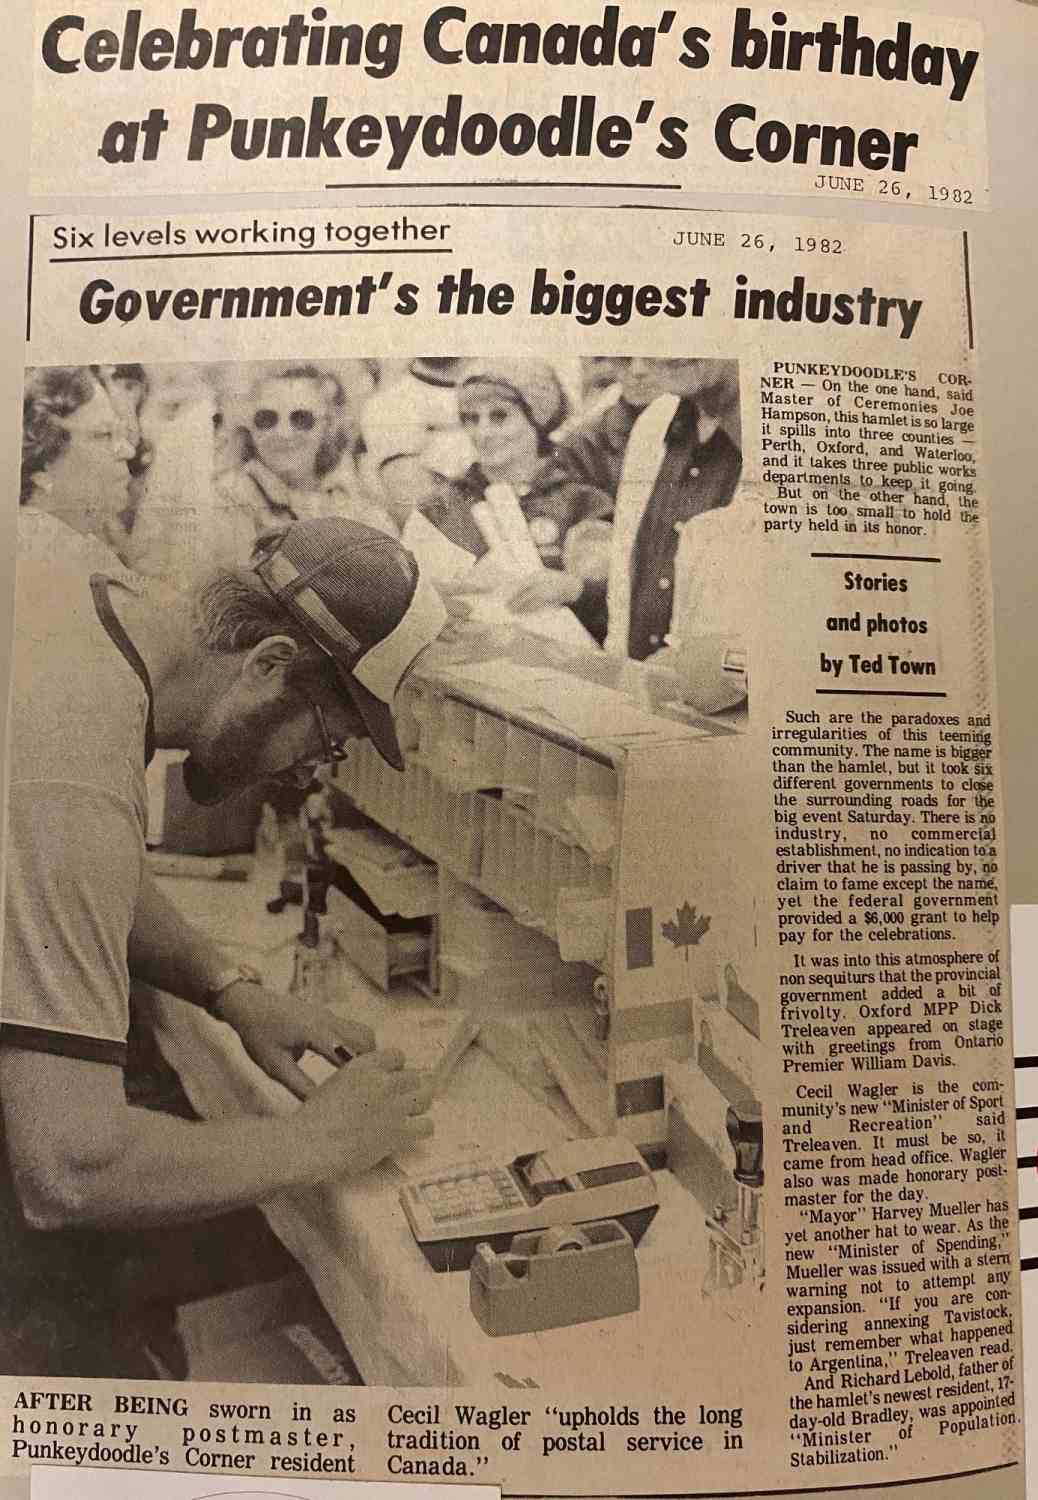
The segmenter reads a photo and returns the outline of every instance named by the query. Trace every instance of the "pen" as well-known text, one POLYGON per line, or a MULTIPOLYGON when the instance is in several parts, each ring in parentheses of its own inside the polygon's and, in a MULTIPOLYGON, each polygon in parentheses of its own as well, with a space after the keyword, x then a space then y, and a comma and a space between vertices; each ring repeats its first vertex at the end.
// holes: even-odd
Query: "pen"
POLYGON ((431 1071, 429 1079, 431 1097, 435 1098, 439 1096, 449 1081, 456 1066, 465 1052, 478 1035, 482 1024, 481 1020, 467 1011, 459 1022, 452 1035, 440 1060, 431 1071))

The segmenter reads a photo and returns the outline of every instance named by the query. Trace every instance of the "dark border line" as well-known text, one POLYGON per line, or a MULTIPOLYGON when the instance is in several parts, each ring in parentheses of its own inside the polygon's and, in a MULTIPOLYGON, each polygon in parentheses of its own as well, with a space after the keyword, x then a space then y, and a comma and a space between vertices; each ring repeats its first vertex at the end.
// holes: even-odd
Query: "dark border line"
POLYGON ((876 696, 902 698, 946 698, 949 694, 943 691, 923 692, 902 692, 894 690, 826 689, 815 689, 816 695, 861 696, 876 696))
POLYGON ((600 181, 594 182, 510 179, 447 183, 435 182, 377 182, 325 183, 325 190, 393 190, 430 189, 434 190, 532 188, 593 189, 632 190, 653 190, 682 191, 682 185, 677 183, 600 181))
MULTIPOLYGON (((369 205, 370 209, 381 208, 391 210, 421 209, 474 208, 484 211, 499 209, 537 209, 554 210, 572 208, 573 204, 569 202, 496 202, 485 200, 449 200, 430 204, 402 204, 381 202, 369 205)), ((723 209, 706 209, 696 205, 674 205, 667 203, 612 203, 602 206, 611 210, 620 209, 642 210, 657 213, 692 214, 704 217, 731 212, 723 209)))
POLYGON ((964 230, 962 235, 964 276, 968 333, 968 346, 971 352, 974 348, 974 326, 969 253, 968 231, 964 230))
POLYGON ((1021 1055, 1014 1058, 1014 1064, 1016 1068, 1033 1068, 1038 1067, 1038 1055, 1021 1055))
POLYGON ((813 558, 828 558, 854 560, 880 560, 902 562, 914 562, 941 563, 943 559, 936 556, 908 556, 893 554, 861 554, 837 552, 813 552, 809 555, 813 558))
POLYGON ((1026 1106, 1028 1107, 1018 1108, 1015 1113, 1017 1120, 1025 1120, 1038 1118, 1038 1106, 1026 1106))
POLYGON ((35 232, 35 214, 30 214, 29 219, 28 259, 27 278, 26 335, 26 343, 30 342, 31 336, 31 326, 33 283, 34 246, 35 232))
POLYGON ((192 259, 270 257, 277 256, 338 256, 361 255, 449 255, 454 253, 453 248, 426 247, 392 248, 378 250, 368 249, 259 250, 251 251, 201 251, 197 252, 100 256, 50 257, 50 264, 89 263, 107 263, 119 261, 156 261, 192 259))
POLYGON ((1038 1156, 1032 1155, 1030 1156, 1018 1157, 1016 1161, 1017 1170, 1038 1166, 1038 1156))
POLYGON ((1038 1257, 1021 1258, 1020 1267, 1021 1272, 1026 1272, 1038 1269, 1038 1257))
POLYGON ((1030 1220, 1038 1218, 1038 1206, 1030 1207, 1019 1209, 1018 1216, 1021 1221, 1030 1220))

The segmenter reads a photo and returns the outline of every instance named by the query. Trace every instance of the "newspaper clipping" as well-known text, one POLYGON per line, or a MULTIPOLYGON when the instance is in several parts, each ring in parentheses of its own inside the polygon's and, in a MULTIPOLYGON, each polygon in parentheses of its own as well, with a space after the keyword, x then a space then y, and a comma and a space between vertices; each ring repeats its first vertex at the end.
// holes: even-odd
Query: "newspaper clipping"
POLYGON ((1023 1494, 1008 985, 987 544, 969 235, 960 226, 693 210, 658 188, 617 203, 596 182, 611 157, 624 180, 695 153, 697 188, 930 198, 947 208, 985 206, 981 39, 964 21, 713 7, 648 16, 612 6, 552 22, 450 6, 393 19, 370 10, 99 4, 78 15, 38 6, 35 179, 38 192, 328 188, 328 155, 380 188, 398 171, 511 172, 500 152, 581 174, 580 196, 466 188, 459 203, 315 194, 313 203, 38 211, 31 220, 9 786, 0 1072, 5 1122, 0 1466, 15 1495, 35 1465, 195 1475, 201 1494, 248 1479, 457 1481, 529 1496, 855 1494, 877 1487, 1014 1500, 1023 1494), (324 91, 300 114, 299 72, 324 91))

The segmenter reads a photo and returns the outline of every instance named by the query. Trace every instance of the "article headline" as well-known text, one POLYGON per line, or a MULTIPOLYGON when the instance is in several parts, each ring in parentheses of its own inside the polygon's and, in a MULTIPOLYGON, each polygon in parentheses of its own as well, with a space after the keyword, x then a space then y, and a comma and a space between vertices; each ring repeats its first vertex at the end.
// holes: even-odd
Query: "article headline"
MULTIPOLYGON (((410 47, 436 68, 470 67, 641 70, 649 83, 644 95, 622 113, 596 93, 568 92, 543 113, 471 109, 463 92, 449 92, 424 112, 347 114, 341 100, 323 92, 299 103, 294 113, 244 115, 212 96, 191 100, 183 151, 190 162, 380 158, 386 172, 398 172, 414 155, 432 159, 490 156, 621 160, 644 131, 652 131, 657 157, 673 163, 702 148, 678 102, 656 99, 662 61, 675 61, 694 75, 720 59, 733 73, 837 75, 941 92, 949 106, 966 100, 980 60, 980 50, 943 45, 909 19, 874 23, 850 13, 804 28, 786 10, 743 6, 734 10, 730 33, 719 36, 703 25, 681 26, 676 9, 663 9, 653 24, 626 19, 622 5, 606 5, 595 22, 482 20, 461 5, 446 4, 430 10, 413 35, 404 23, 339 20, 329 4, 287 14, 279 24, 208 25, 202 7, 181 8, 174 25, 151 26, 142 8, 129 8, 118 28, 95 27, 84 12, 54 16, 41 30, 41 60, 50 74, 108 90, 113 72, 210 74, 346 67, 386 81, 408 66, 410 47)), ((790 163, 904 174, 922 144, 920 130, 772 118, 751 99, 726 102, 713 121, 713 148, 727 163, 790 163)), ((103 128, 96 155, 109 166, 158 160, 172 122, 166 106, 156 104, 138 119, 113 119, 103 128)))
MULTIPOLYGON (((119 287, 107 277, 94 277, 84 285, 78 301, 79 318, 87 325, 144 322, 364 317, 388 300, 393 315, 412 317, 423 306, 423 288, 415 282, 402 280, 390 270, 345 283, 215 286, 119 287)), ((530 316, 570 319, 583 326, 626 326, 634 319, 706 317, 714 288, 704 275, 684 285, 667 285, 580 281, 572 268, 558 274, 543 266, 534 268, 525 307, 530 316)), ((754 285, 742 271, 734 276, 729 313, 734 320, 842 326, 890 330, 905 340, 912 338, 925 301, 883 294, 870 285, 838 290, 811 288, 800 274, 783 287, 754 285)), ((503 318, 517 309, 517 289, 507 281, 483 282, 467 267, 441 275, 430 295, 436 316, 503 318)))

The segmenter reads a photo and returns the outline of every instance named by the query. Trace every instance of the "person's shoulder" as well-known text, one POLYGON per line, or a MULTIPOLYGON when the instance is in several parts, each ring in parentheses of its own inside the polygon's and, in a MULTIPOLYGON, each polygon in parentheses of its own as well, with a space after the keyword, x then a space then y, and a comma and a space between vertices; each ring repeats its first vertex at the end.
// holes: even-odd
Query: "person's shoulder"
POLYGON ((730 503, 704 512, 684 524, 681 530, 681 546, 698 548, 712 544, 744 543, 763 533, 762 522, 763 518, 762 505, 765 492, 764 485, 744 481, 738 486, 730 503))
POLYGON ((50 513, 33 506, 21 506, 17 517, 16 548, 19 567, 31 564, 45 564, 62 571, 81 575, 101 571, 116 573, 127 570, 121 558, 108 543, 91 533, 82 533, 50 513))
POLYGON ((531 495, 551 499, 588 514, 611 512, 614 502, 606 492, 588 481, 574 475, 560 455, 552 454, 545 458, 531 485, 531 495))
MULTIPOLYGON (((73 780, 82 784, 127 787, 130 774, 127 746, 143 736, 146 697, 144 687, 107 632, 98 615, 92 579, 104 580, 105 574, 81 575, 44 562, 28 561, 18 567, 12 670, 12 702, 11 779, 73 780)), ((112 578, 109 587, 130 586, 124 580, 112 578)))
POLYGON ((89 619, 94 613, 90 578, 99 570, 79 561, 59 555, 52 557, 19 554, 16 566, 15 589, 15 621, 17 637, 38 639, 79 620, 89 619))
POLYGON ((109 568, 83 568, 60 561, 19 558, 16 570, 15 591, 15 647, 46 654, 56 652, 62 656, 122 660, 99 614, 104 595, 119 589, 135 595, 146 591, 160 593, 162 586, 119 565, 109 568))

